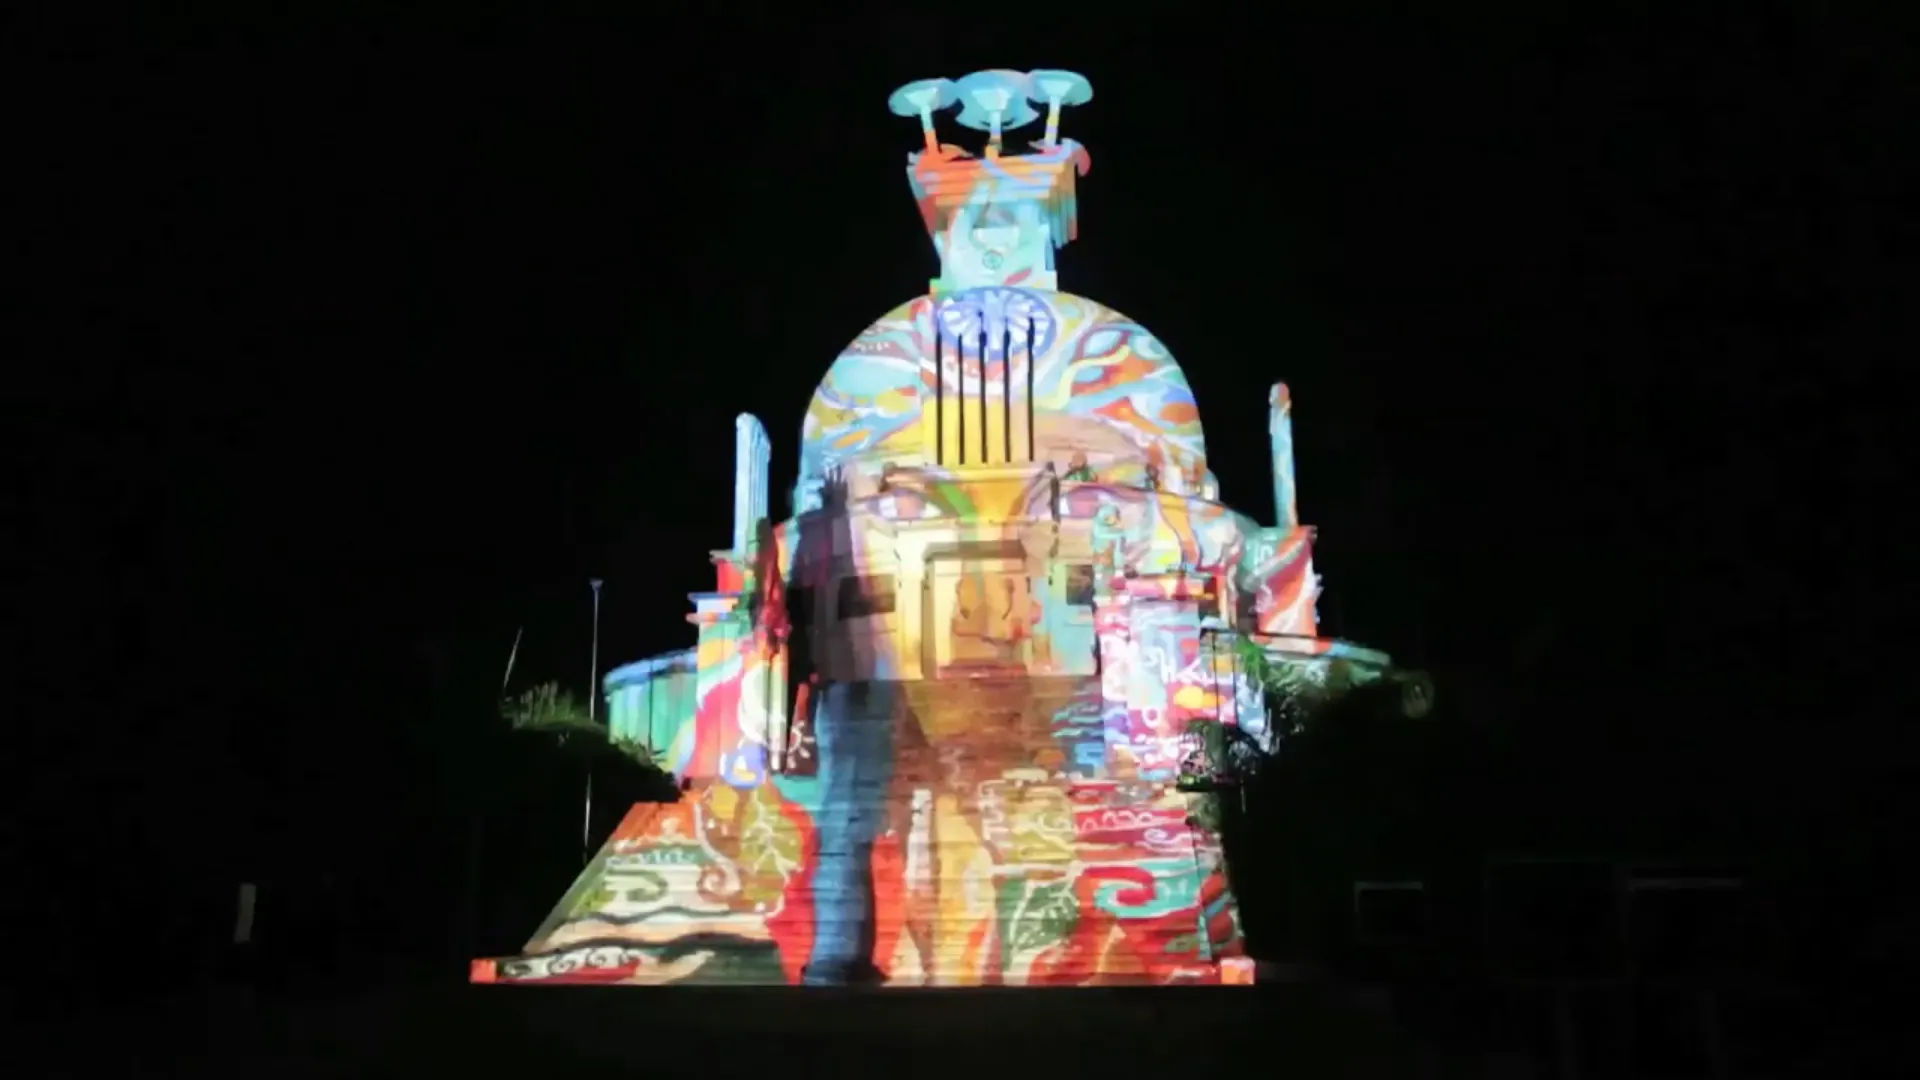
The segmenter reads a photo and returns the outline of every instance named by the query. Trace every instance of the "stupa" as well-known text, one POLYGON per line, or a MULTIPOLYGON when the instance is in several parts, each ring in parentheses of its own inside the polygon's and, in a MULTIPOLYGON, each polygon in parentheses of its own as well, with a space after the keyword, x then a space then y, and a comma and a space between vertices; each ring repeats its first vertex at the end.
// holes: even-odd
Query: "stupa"
POLYGON ((941 266, 928 291, 884 313, 832 362, 804 419, 792 517, 768 517, 769 439, 758 419, 739 416, 732 545, 713 554, 715 590, 693 596, 694 647, 616 669, 604 681, 611 734, 655 746, 684 789, 677 804, 636 804, 518 956, 474 961, 475 982, 639 984, 689 983, 939 986, 1246 983, 1253 980, 1217 838, 1194 819, 1178 778, 1197 750, 1195 721, 1235 725, 1257 740, 1270 738, 1262 692, 1238 670, 1241 641, 1305 670, 1337 658, 1384 670, 1383 655, 1317 635, 1310 529, 1296 521, 1287 389, 1275 384, 1270 399, 1275 520, 1266 526, 1220 502, 1192 390, 1169 350, 1140 322, 1058 287, 1055 253, 1077 235, 1076 186, 1090 166, 1085 148, 1060 136, 1060 111, 1091 99, 1088 80, 1069 71, 990 71, 908 84, 890 98, 894 113, 919 119, 925 144, 908 157, 908 178, 941 266), (978 152, 940 141, 935 120, 957 107, 959 126, 987 134, 978 152), (1044 119, 1044 135, 1017 153, 1004 145, 1008 134, 1044 119))

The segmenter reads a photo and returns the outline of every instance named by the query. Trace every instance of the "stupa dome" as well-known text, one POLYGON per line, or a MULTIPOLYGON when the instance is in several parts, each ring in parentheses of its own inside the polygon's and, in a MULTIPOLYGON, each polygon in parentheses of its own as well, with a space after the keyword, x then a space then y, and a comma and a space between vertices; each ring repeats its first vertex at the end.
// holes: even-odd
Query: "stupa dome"
POLYGON ((1144 326, 1109 307, 1070 293, 997 285, 914 299, 880 317, 841 352, 816 390, 803 423, 800 471, 801 491, 836 467, 1052 462, 1061 474, 1090 472, 1111 483, 1139 483, 1196 493, 1207 483, 1205 443, 1198 411, 1188 380, 1166 347, 1144 326), (954 453, 954 428, 974 424, 970 452, 954 453), (949 440, 946 453, 938 451, 943 423, 949 440))

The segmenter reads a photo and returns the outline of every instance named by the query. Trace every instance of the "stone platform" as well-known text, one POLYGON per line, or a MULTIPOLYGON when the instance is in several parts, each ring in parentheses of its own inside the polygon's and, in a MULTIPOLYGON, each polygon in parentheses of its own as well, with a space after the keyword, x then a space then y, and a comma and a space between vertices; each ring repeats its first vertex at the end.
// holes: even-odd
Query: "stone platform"
POLYGON ((412 1069, 434 1074, 581 1076, 619 1070, 645 1075, 728 1076, 802 1074, 901 1075, 933 1069, 936 1075, 1080 1075, 1117 1068, 1115 1075, 1193 1075, 1192 1069, 1266 1069, 1294 1077, 1411 1076, 1411 1052, 1383 1012, 1332 987, 892 990, 673 987, 611 994, 588 988, 468 986, 373 991, 330 1001, 273 1003, 235 992, 150 1005, 105 1027, 114 1037, 78 1041, 43 1026, 38 1036, 66 1047, 45 1057, 28 1046, 16 1048, 28 1057, 87 1072, 115 1064, 152 1074, 215 1075, 209 1069, 257 1068, 276 1076, 386 1076, 412 1069))

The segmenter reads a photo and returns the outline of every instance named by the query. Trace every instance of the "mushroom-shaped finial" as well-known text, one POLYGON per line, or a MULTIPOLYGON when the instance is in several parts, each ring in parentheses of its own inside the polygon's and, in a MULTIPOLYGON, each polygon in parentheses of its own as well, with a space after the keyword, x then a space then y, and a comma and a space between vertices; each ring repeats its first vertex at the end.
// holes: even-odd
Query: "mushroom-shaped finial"
POLYGON ((986 155, 997 158, 1004 130, 1022 127, 1038 119, 1038 114, 1028 103, 1029 93, 1028 76, 1022 72, 1003 70, 986 70, 967 75, 956 82, 955 87, 962 109, 958 121, 972 130, 987 130, 990 134, 986 155))
POLYGON ((1051 147, 1057 144, 1060 112, 1062 106, 1078 106, 1090 101, 1093 93, 1090 81, 1078 73, 1062 70, 1036 70, 1028 73, 1030 100, 1037 103, 1046 102, 1048 109, 1045 132, 1042 145, 1051 147))
POLYGON ((949 107, 957 101, 955 85, 950 79, 938 78, 912 81, 893 91, 888 100, 889 109, 896 115, 907 117, 918 116, 922 125, 926 149, 937 153, 938 141, 933 121, 933 111, 949 107))

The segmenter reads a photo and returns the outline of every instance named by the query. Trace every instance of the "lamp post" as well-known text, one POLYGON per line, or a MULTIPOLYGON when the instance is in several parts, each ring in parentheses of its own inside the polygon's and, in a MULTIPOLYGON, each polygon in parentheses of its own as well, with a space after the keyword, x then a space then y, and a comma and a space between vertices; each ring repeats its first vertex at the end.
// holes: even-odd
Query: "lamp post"
MULTIPOLYGON (((590 673, 587 697, 590 724, 596 721, 597 716, 598 642, 600 595, 603 579, 590 579, 593 599, 593 615, 590 660, 590 673)), ((591 857, 590 841, 592 802, 592 757, 589 755, 583 814, 582 839, 583 866, 591 857)))
POLYGON ((597 653, 600 601, 600 594, 603 583, 602 579, 590 579, 593 597, 593 612, 592 641, 590 657, 590 670, 588 701, 590 722, 595 721, 597 714, 597 653))

